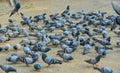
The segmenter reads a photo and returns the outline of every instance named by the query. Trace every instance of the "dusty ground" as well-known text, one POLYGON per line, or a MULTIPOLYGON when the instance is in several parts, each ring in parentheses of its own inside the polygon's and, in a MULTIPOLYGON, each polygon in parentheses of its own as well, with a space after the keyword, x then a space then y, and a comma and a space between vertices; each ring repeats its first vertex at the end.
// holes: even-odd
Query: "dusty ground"
MULTIPOLYGON (((111 0, 32 0, 30 1, 24 0, 24 2, 21 2, 22 8, 21 6, 20 12, 22 12, 26 15, 28 16, 33 15, 31 16, 36 15, 44 12, 48 13, 46 14, 48 15, 52 13, 59 13, 63 11, 66 7, 68 5, 70 5, 71 11, 71 13, 75 12, 82 9, 83 10, 86 12, 96 11, 101 10, 99 11, 104 11, 108 13, 108 15, 113 14, 115 14, 114 10, 112 8, 111 4, 111 0)), ((89 54, 85 55, 86 56, 81 55, 82 49, 82 47, 78 47, 77 51, 76 51, 73 53, 72 54, 74 58, 74 60, 67 63, 63 63, 62 65, 52 65, 51 67, 47 68, 47 64, 46 64, 41 60, 41 56, 39 60, 39 61, 42 65, 42 68, 40 72, 38 72, 34 71, 33 66, 34 65, 30 65, 30 67, 26 67, 25 64, 11 64, 14 65, 16 67, 18 72, 16 73, 99 73, 99 72, 93 69, 92 66, 84 62, 85 59, 91 58, 96 56, 96 52, 93 50, 91 50, 89 54)), ((112 51, 108 51, 108 55, 103 59, 99 62, 99 66, 101 67, 106 66, 113 68, 114 72, 115 73, 120 73, 120 49, 115 47, 116 45, 115 43, 117 39, 120 39, 120 38, 116 36, 113 32, 109 32, 108 36, 109 35, 112 36, 112 46, 114 50, 112 51)), ((8 24, 7 20, 10 13, 11 8, 10 7, 7 3, 2 2, 1 4, 0 2, 0 23, 4 26, 8 25, 8 24)), ((8 52, 0 52, 0 64, 9 64, 4 60, 13 52, 12 50, 8 52)), ((59 47, 51 47, 53 50, 49 52, 48 51, 48 55, 58 58, 60 58, 55 55, 59 47)), ((16 24, 20 24, 17 22, 21 21, 21 18, 16 13, 12 18, 16 20, 16 24)), ((19 41, 20 41, 21 38, 15 38, 15 39, 9 42, 5 42, 8 43, 13 44, 19 41)), ((18 51, 18 53, 22 54, 22 51, 18 51)), ((0 73, 4 73, 4 72, 0 70, 0 73)), ((0 45, 4 45, 2 44, 4 43, 0 44, 0 45)), ((19 0, 21 1, 23 0, 19 0)))

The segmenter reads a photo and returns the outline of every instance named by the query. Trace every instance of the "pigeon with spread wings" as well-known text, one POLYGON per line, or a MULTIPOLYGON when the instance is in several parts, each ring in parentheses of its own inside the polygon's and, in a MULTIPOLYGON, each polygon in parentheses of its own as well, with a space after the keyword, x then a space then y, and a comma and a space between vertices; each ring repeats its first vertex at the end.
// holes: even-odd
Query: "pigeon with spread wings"
POLYGON ((116 17, 116 21, 118 25, 119 24, 120 26, 120 6, 117 2, 113 1, 112 4, 112 6, 115 11, 119 16, 116 17))
POLYGON ((19 11, 17 10, 19 10, 21 6, 19 2, 16 1, 18 0, 9 0, 10 5, 13 7, 13 8, 9 17, 10 17, 17 12, 19 11))

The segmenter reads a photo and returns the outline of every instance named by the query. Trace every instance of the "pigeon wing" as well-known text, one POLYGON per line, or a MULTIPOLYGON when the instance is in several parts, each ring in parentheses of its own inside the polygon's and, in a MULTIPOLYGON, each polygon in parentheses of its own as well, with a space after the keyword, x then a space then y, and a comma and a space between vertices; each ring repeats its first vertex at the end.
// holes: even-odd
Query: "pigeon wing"
POLYGON ((11 5, 14 9, 15 7, 15 6, 17 3, 17 1, 15 0, 9 0, 10 7, 11 5))
POLYGON ((117 2, 113 1, 112 4, 112 6, 115 11, 119 16, 120 14, 120 6, 117 2))

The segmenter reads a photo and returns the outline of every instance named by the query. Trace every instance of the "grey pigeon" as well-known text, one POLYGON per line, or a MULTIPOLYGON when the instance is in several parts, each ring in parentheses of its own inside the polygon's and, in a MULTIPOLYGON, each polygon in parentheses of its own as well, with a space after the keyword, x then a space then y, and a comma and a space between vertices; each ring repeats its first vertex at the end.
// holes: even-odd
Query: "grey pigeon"
POLYGON ((13 54, 8 58, 6 60, 7 62, 16 63, 19 61, 20 61, 20 57, 17 55, 13 55, 13 54))
POLYGON ((119 16, 120 14, 120 6, 117 2, 113 1, 112 4, 112 6, 115 11, 119 16))
POLYGON ((21 45, 18 43, 17 43, 13 45, 13 49, 16 50, 20 50, 21 49, 21 45))
POLYGON ((120 30, 115 30, 114 33, 119 36, 120 36, 120 30))
POLYGON ((41 52, 45 52, 45 53, 51 50, 51 48, 47 47, 42 47, 39 49, 37 49, 41 52))
POLYGON ((33 64, 34 63, 38 60, 39 56, 38 54, 34 53, 30 55, 32 56, 30 57, 20 57, 20 61, 26 64, 26 66, 29 66, 29 64, 33 64))
POLYGON ((64 60, 62 61, 66 61, 64 62, 75 59, 72 57, 72 55, 65 53, 58 53, 56 54, 64 60))
POLYGON ((25 29, 27 28, 22 28, 24 27, 20 28, 19 27, 18 31, 20 35, 24 35, 25 37, 29 36, 29 32, 25 29))
POLYGON ((19 27, 17 26, 19 25, 14 24, 6 26, 6 28, 13 31, 17 31, 19 27))
POLYGON ((95 67, 93 68, 97 70, 101 73, 114 73, 112 68, 108 67, 103 67, 97 68, 99 67, 95 67))
POLYGON ((42 53, 42 60, 46 63, 47 63, 49 67, 51 64, 61 64, 63 63, 59 60, 52 57, 48 56, 44 53, 42 53))
POLYGON ((6 72, 4 73, 15 72, 17 73, 17 72, 16 68, 10 65, 0 65, 0 68, 4 71, 6 72))
POLYGON ((84 61, 86 62, 93 65, 93 68, 96 64, 97 67, 97 64, 100 60, 101 59, 101 55, 99 55, 94 58, 86 60, 84 61))
POLYGON ((15 0, 10 0, 10 3, 13 4, 13 9, 9 17, 10 17, 14 14, 15 14, 16 11, 17 13, 21 6, 20 3, 15 0))
POLYGON ((89 51, 91 47, 91 45, 89 44, 85 44, 83 50, 83 55, 87 54, 89 51))
MULTIPOLYGON (((117 2, 113 1, 112 4, 112 6, 115 12, 119 15, 120 15, 120 6, 117 2)), ((119 24, 120 26, 120 16, 117 16, 116 19, 117 24, 119 24)))
POLYGON ((62 50, 57 51, 60 52, 68 53, 69 54, 74 52, 76 49, 77 48, 66 46, 68 45, 62 44, 61 45, 62 50))
POLYGON ((5 28, 0 28, 0 34, 5 34, 8 30, 8 29, 4 27, 5 28))
POLYGON ((34 69, 36 70, 40 70, 42 65, 40 64, 42 63, 36 62, 34 65, 34 69))
POLYGON ((107 52, 106 49, 101 46, 95 46, 95 49, 97 53, 103 57, 106 56, 107 52))
POLYGON ((116 44, 119 48, 120 46, 120 40, 117 40, 116 44))
POLYGON ((32 53, 31 49, 25 44, 24 43, 23 50, 26 55, 31 55, 32 53))
POLYGON ((41 20, 43 20, 47 17, 45 17, 46 13, 45 13, 38 15, 34 16, 34 20, 33 21, 37 23, 38 22, 41 20))
POLYGON ((7 51, 11 49, 11 45, 10 44, 6 44, 3 46, 3 50, 7 51))
POLYGON ((11 40, 9 37, 1 36, 0 37, 0 43, 5 42, 11 40))
POLYGON ((103 37, 103 38, 107 38, 107 33, 109 33, 105 30, 104 29, 101 33, 103 37))

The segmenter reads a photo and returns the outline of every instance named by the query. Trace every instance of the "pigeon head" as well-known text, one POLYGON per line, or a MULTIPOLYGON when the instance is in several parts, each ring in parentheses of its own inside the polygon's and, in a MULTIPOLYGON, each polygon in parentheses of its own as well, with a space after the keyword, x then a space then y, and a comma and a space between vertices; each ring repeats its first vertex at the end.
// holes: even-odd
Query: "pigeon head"
POLYGON ((18 11, 20 7, 21 7, 19 1, 16 5, 16 7, 17 11, 18 11))
POLYGON ((20 12, 20 15, 23 16, 24 14, 20 12))
POLYGON ((69 4, 66 9, 69 10, 70 8, 69 4))

